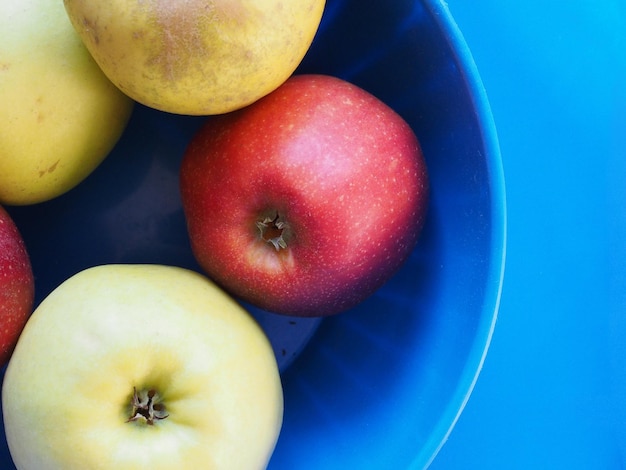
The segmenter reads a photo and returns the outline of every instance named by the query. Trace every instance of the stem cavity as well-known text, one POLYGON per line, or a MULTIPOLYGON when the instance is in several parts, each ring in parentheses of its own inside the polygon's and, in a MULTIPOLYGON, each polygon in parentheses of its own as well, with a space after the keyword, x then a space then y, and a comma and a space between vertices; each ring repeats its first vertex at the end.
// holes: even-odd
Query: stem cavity
POLYGON ((145 423, 152 426, 156 421, 164 419, 169 416, 165 410, 164 404, 159 402, 159 397, 157 392, 153 389, 137 391, 136 387, 133 387, 133 394, 131 401, 132 410, 131 415, 126 422, 133 422, 141 419, 146 421, 145 423))
POLYGON ((289 233, 289 225, 285 221, 281 219, 280 215, 277 212, 274 217, 266 217, 263 219, 256 222, 256 226, 260 233, 260 238, 275 247, 276 251, 287 248, 287 241, 289 233))

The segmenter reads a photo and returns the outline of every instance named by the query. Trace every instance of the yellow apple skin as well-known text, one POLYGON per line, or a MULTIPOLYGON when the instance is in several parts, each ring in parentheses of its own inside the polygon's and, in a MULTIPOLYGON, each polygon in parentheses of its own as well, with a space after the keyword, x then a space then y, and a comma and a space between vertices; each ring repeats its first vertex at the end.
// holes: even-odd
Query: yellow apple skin
POLYGON ((251 316, 206 278, 196 273, 179 268, 159 265, 103 265, 80 272, 63 283, 40 304, 25 327, 8 367, 2 390, 2 401, 7 442, 15 464, 19 470, 163 469, 193 470, 204 469, 261 469, 266 467, 282 424, 283 402, 282 387, 274 354, 267 338, 251 316), (129 422, 133 388, 156 390, 168 416, 149 425, 143 418, 129 422))
POLYGON ((32 204, 51 199, 68 191, 89 175, 108 154, 123 132, 133 108, 133 101, 118 90, 106 77, 93 60, 72 26, 60 1, 40 0, 3 0, 0 4, 0 105, 0 203, 10 205, 32 204))
POLYGON ((277 88, 294 72, 309 48, 320 23, 325 4, 324 0, 191 0, 184 1, 158 0, 148 2, 139 0, 63 0, 70 18, 92 55, 110 79, 122 90, 137 101, 160 110, 178 114, 197 115, 221 114, 246 106, 277 88))

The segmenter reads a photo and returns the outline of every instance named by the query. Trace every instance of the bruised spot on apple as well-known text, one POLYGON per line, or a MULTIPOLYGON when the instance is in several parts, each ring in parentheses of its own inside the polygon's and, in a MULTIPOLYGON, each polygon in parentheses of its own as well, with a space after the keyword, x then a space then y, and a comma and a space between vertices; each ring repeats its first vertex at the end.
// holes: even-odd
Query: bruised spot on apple
POLYGON ((321 75, 301 75, 292 77, 274 92, 244 109, 228 114, 209 118, 189 144, 181 165, 180 188, 191 244, 195 257, 207 274, 232 294, 265 310, 295 316, 325 316, 342 312, 362 301, 389 279, 412 252, 423 226, 428 202, 428 180, 426 167, 418 140, 409 125, 387 105, 364 90, 338 78, 321 75))
POLYGON ((325 5, 325 0, 192 0, 181 1, 159 0, 148 1, 130 0, 63 0, 69 18, 97 63, 113 83, 135 100, 145 105, 171 113, 201 115, 225 113, 248 105, 275 89, 292 74, 308 50, 320 23, 325 5))
POLYGON ((0 203, 7 205, 27 205, 39 203, 55 198, 69 191, 90 175, 112 150, 126 126, 133 109, 133 101, 114 86, 97 65, 74 29, 61 2, 42 0, 0 1, 0 30, 2 34, 0 45, 0 56, 7 66, 0 74, 0 190, 0 203))

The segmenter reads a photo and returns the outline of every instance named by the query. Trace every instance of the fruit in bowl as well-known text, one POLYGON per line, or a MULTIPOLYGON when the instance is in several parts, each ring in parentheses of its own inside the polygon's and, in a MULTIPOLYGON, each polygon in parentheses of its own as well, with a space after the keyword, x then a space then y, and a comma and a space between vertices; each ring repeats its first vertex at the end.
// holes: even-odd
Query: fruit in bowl
MULTIPOLYGON (((487 99, 471 56, 445 5, 441 0, 403 0, 367 2, 360 0, 329 0, 319 33, 297 73, 324 73, 340 77, 363 88, 389 105, 407 121, 418 137, 428 168, 430 195, 428 214, 418 245, 394 277, 362 303, 340 315, 326 317, 282 373, 285 404, 283 427, 268 469, 427 468, 447 438, 469 396, 483 362, 496 317, 504 255, 505 201, 499 150, 487 99)), ((178 185, 179 163, 188 141, 206 119, 174 115, 137 105, 126 135, 87 182, 64 196, 40 205, 10 208, 27 243, 40 288, 38 297, 60 283, 62 277, 99 262, 155 262, 172 263, 199 270, 189 248, 178 185)), ((281 320, 272 337, 279 360, 284 342, 303 321, 318 320, 267 314, 268 321, 281 320)), ((12 468, 5 441, 1 464, 1 468, 12 468)))
POLYGON ((106 75, 122 90, 138 102, 167 112, 192 115, 219 114, 237 109, 253 102, 276 88, 292 74, 308 50, 320 23, 325 4, 324 0, 237 0, 181 1, 161 0, 146 2, 134 0, 63 0, 69 17, 89 50, 106 75))
POLYGON ((65 281, 38 306, 25 327, 7 369, 2 390, 2 405, 6 437, 15 464, 19 470, 64 469, 196 469, 205 468, 246 470, 265 467, 273 449, 282 423, 283 399, 280 378, 271 346, 263 332, 248 314, 204 276, 181 268, 158 265, 102 265, 82 271, 65 281))
POLYGON ((242 110, 210 118, 191 141, 181 164, 180 187, 192 248, 199 263, 208 274, 230 292, 255 306, 274 312, 298 316, 327 316, 347 310, 370 295, 393 275, 413 250, 424 222, 428 198, 428 180, 426 167, 417 138, 407 123, 389 107, 366 91, 343 80, 325 75, 299 75, 291 78, 274 92, 242 110))
POLYGON ((4 366, 8 361, 23 328, 32 311, 34 300, 34 291, 35 287, 33 273, 28 253, 20 233, 9 214, 0 205, 0 326, 0 367, 4 366))
POLYGON ((0 2, 0 30, 2 34, 0 45, 0 155, 0 203, 7 205, 35 204, 52 199, 75 187, 89 175, 111 151, 125 128, 133 108, 133 101, 118 90, 106 77, 92 58, 73 28, 60 2, 43 0, 9 0, 0 2))

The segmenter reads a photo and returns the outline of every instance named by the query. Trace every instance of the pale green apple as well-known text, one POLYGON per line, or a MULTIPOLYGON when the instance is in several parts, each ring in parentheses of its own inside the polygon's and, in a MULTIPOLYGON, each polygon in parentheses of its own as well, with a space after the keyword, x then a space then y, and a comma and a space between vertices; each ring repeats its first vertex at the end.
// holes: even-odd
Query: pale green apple
POLYGON ((110 79, 129 96, 148 106, 172 113, 198 115, 225 113, 248 105, 277 88, 293 73, 307 52, 319 26, 326 0, 153 0, 63 0, 69 17, 95 59, 110 79))
POLYGON ((133 101, 117 89, 106 77, 93 60, 69 21, 62 2, 49 0, 1 0, 0 9, 0 203, 14 205, 31 204, 51 199, 68 191, 89 175, 108 154, 123 132, 132 110, 133 101))
POLYGON ((157 265, 104 265, 82 271, 61 284, 37 308, 24 329, 7 369, 2 391, 2 401, 7 442, 15 464, 19 470, 89 470, 94 469, 137 470, 264 469, 273 451, 282 424, 283 402, 282 387, 275 356, 266 336, 250 315, 204 276, 181 268, 157 265))

